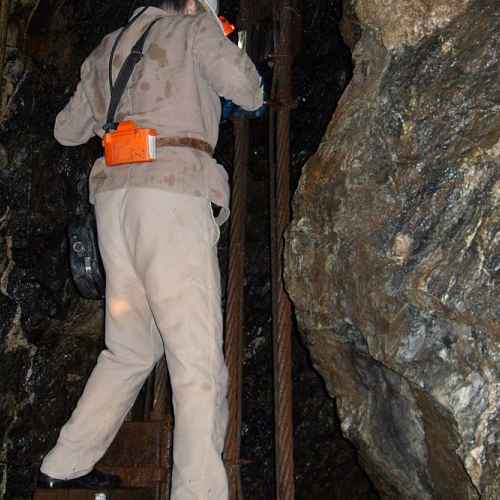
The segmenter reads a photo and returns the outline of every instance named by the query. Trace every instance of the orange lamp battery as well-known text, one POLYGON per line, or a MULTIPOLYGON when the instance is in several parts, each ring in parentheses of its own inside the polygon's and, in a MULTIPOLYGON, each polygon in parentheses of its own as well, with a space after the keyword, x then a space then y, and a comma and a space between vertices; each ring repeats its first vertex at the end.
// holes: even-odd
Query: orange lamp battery
POLYGON ((106 133, 103 138, 103 144, 106 164, 111 167, 125 164, 151 162, 157 159, 156 145, 157 131, 154 129, 138 128, 134 121, 119 122, 118 127, 115 131, 106 133))
POLYGON ((236 27, 227 20, 224 16, 220 16, 219 19, 221 22, 224 29, 224 35, 227 37, 231 35, 236 29, 236 27))

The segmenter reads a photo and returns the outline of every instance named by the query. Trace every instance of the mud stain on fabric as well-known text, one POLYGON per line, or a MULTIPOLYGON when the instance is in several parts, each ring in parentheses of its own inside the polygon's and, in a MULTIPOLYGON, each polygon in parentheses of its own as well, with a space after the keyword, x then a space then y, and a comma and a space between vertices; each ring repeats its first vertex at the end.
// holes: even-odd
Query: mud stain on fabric
POLYGON ((105 113, 106 111, 106 107, 104 95, 102 93, 100 87, 99 82, 94 82, 93 88, 94 100, 95 109, 96 113, 101 114, 105 113))
POLYGON ((162 48, 157 44, 152 44, 148 52, 148 54, 153 61, 157 62, 160 67, 165 67, 168 63, 167 55, 166 50, 162 48))
POLYGON ((164 95, 166 99, 170 98, 172 95, 172 83, 169 81, 168 80, 165 84, 165 86, 164 95))
POLYGON ((121 55, 120 54, 116 54, 113 60, 113 66, 116 67, 120 67, 122 64, 123 63, 123 59, 121 55))

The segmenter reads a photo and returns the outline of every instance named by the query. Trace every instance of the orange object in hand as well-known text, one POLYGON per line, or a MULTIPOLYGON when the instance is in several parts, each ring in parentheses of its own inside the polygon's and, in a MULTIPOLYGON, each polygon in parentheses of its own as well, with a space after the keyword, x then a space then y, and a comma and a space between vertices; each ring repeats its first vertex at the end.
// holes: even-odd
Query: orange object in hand
POLYGON ((221 22, 223 26, 224 30, 224 34, 226 37, 232 34, 236 29, 236 27, 227 20, 224 16, 220 16, 219 19, 221 22))
POLYGON ((149 162, 156 160, 156 143, 157 131, 154 129, 138 128, 134 121, 119 122, 118 127, 115 131, 106 133, 103 138, 103 144, 106 164, 111 167, 125 164, 149 162))

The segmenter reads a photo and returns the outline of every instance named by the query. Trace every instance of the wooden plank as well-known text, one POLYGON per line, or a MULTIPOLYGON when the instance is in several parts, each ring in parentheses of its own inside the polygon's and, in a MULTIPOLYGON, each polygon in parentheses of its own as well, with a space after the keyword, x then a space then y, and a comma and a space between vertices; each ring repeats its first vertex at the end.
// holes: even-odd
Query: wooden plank
POLYGON ((97 468, 110 467, 117 467, 124 468, 129 467, 166 465, 167 458, 165 454, 166 443, 169 439, 169 435, 171 432, 171 427, 167 421, 162 422, 129 422, 125 423, 106 454, 100 462, 97 468))
POLYGON ((102 493, 106 494, 107 500, 153 500, 154 498, 152 489, 140 488, 122 488, 124 489, 105 490, 101 490, 53 489, 37 489, 34 495, 34 500, 95 500, 97 494, 102 493))
POLYGON ((122 480, 123 484, 129 487, 149 487, 154 483, 167 482, 167 475, 168 471, 166 467, 157 466, 123 467, 99 466, 99 470, 104 472, 118 475, 122 480))

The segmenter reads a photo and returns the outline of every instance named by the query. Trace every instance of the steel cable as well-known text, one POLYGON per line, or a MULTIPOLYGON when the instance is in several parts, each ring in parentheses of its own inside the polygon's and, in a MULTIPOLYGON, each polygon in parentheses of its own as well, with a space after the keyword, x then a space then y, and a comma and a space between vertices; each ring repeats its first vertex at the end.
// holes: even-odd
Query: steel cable
POLYGON ((277 105, 276 134, 276 176, 270 184, 274 189, 273 232, 272 236, 273 288, 274 303, 273 312, 275 411, 276 470, 276 491, 278 500, 293 500, 295 495, 294 470, 293 423, 292 339, 292 312, 290 300, 284 289, 283 276, 283 266, 284 232, 290 221, 290 110, 292 103, 292 59, 291 48, 292 6, 289 0, 284 0, 275 15, 279 15, 279 46, 276 51, 282 56, 276 60, 276 94, 275 101, 277 105))

